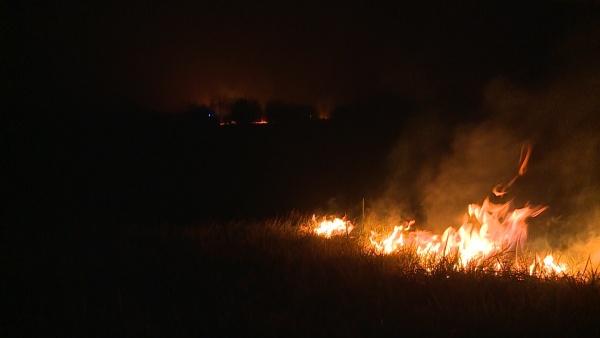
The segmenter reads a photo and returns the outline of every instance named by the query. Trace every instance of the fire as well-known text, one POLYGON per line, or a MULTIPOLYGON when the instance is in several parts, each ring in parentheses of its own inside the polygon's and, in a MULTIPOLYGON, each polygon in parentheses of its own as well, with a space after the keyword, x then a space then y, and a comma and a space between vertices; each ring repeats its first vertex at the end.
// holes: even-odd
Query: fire
POLYGON ((504 186, 501 184, 496 185, 493 189, 494 196, 501 197, 508 193, 508 189, 517 179, 525 174, 527 170, 527 166, 531 153, 532 147, 529 143, 529 145, 524 145, 521 149, 519 160, 520 165, 519 166, 518 174, 514 177, 504 186))
MULTIPOLYGON (((450 226, 441 235, 421 230, 409 231, 415 221, 410 221, 401 226, 396 226, 392 233, 378 240, 380 236, 373 231, 369 241, 379 253, 390 254, 398 251, 407 245, 414 247, 421 258, 431 258, 438 259, 450 256, 457 258, 456 268, 465 268, 473 263, 482 263, 492 257, 502 254, 509 254, 517 265, 517 255, 523 248, 527 235, 527 218, 536 217, 548 207, 531 207, 527 205, 521 208, 511 208, 511 202, 497 204, 490 202, 487 197, 482 204, 470 204, 459 229, 450 226)), ((499 184, 493 189, 493 193, 500 197, 505 195, 512 184, 527 172, 527 166, 531 153, 531 145, 524 145, 521 150, 518 165, 518 174, 505 185, 499 184)), ((565 271, 566 267, 554 263, 551 255, 542 260, 537 259, 530 268, 530 275, 539 267, 546 272, 554 271, 559 272, 565 271)), ((502 269, 503 265, 498 259, 492 267, 496 270, 502 269)))
MULTIPOLYGON (((348 235, 352 231, 354 227, 350 221, 348 220, 337 218, 337 217, 329 221, 325 216, 322 221, 312 230, 315 234, 329 238, 333 236, 348 235)), ((317 223, 315 216, 313 214, 313 223, 317 223)))
POLYGON ((557 274, 565 274, 567 271, 567 265, 563 263, 559 264, 558 262, 554 262, 554 257, 550 254, 546 255, 542 260, 539 255, 536 254, 536 256, 529 268, 529 275, 540 274, 550 275, 557 274))
POLYGON ((515 253, 521 249, 527 236, 527 218, 537 216, 547 208, 543 207, 526 207, 510 210, 510 202, 503 204, 495 204, 486 199, 482 205, 471 204, 461 226, 457 229, 449 226, 441 235, 422 230, 409 231, 415 221, 410 221, 401 226, 396 226, 392 233, 378 240, 380 236, 373 231, 370 240, 376 251, 385 254, 390 254, 398 251, 403 247, 409 245, 414 246, 418 255, 422 257, 442 258, 451 255, 457 255, 459 267, 465 267, 472 262, 485 259, 501 253, 508 252, 515 253))
MULTIPOLYGON (((522 254, 527 235, 527 219, 540 215, 548 208, 544 206, 532 206, 526 205, 520 208, 514 208, 511 201, 500 204, 492 203, 487 197, 482 204, 469 204, 460 228, 448 227, 440 235, 427 230, 413 229, 415 221, 409 220, 400 225, 395 226, 391 233, 384 236, 372 230, 366 249, 370 252, 374 251, 380 254, 388 255, 400 252, 405 248, 414 250, 423 263, 438 262, 445 258, 450 258, 454 268, 462 269, 474 266, 497 272, 507 268, 512 270, 526 272, 526 263, 530 258, 522 254)), ((569 273, 566 264, 557 262, 550 253, 542 259, 537 253, 528 270, 530 276, 544 276, 569 273)), ((354 227, 348 220, 338 218, 330 219, 325 218, 312 230, 315 234, 329 238, 333 236, 348 235, 354 227)), ((499 184, 493 189, 493 193, 500 197, 505 195, 510 187, 518 178, 526 173, 532 147, 528 144, 521 149, 517 175, 506 184, 499 184)), ((315 216, 312 223, 317 224, 315 216)))
POLYGON ((380 241, 376 241, 375 238, 379 235, 373 231, 371 233, 370 241, 375 247, 377 251, 382 253, 389 254, 397 250, 405 245, 404 233, 409 230, 411 225, 412 225, 416 222, 413 220, 407 222, 402 226, 395 226, 393 233, 388 236, 380 241))

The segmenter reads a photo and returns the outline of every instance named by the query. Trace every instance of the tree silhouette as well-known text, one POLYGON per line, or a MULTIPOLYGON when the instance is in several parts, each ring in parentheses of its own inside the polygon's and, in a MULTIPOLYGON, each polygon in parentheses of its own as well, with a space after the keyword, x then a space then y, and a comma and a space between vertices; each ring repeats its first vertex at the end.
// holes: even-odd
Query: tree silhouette
POLYGON ((238 124, 245 125, 260 121, 262 116, 262 110, 258 101, 250 99, 245 98, 242 98, 235 100, 231 107, 230 117, 231 121, 234 121, 238 124))
POLYGON ((268 122, 275 124, 296 124, 308 122, 316 117, 316 110, 314 106, 307 104, 292 104, 281 101, 271 101, 266 104, 265 112, 268 122))
POLYGON ((410 115, 413 108, 411 100, 401 95, 395 95, 388 93, 376 95, 340 106, 336 107, 332 112, 331 119, 340 123, 365 128, 365 127, 377 129, 400 125, 404 124, 410 115))
POLYGON ((190 125, 195 126, 202 126, 219 125, 219 116, 211 109, 205 105, 190 105, 184 112, 182 116, 183 120, 190 125))

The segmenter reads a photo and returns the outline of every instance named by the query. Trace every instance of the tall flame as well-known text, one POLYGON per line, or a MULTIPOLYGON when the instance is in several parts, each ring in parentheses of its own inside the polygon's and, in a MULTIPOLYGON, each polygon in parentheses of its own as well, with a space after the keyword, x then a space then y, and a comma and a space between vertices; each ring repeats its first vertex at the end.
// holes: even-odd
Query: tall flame
POLYGON ((461 226, 457 229, 449 226, 441 235, 422 230, 408 231, 415 221, 410 221, 402 226, 396 226, 392 233, 378 240, 380 236, 373 231, 369 240, 379 253, 390 254, 396 252, 406 245, 414 245, 419 256, 443 257, 458 254, 460 267, 465 267, 474 260, 485 259, 502 252, 516 252, 522 248, 527 235, 527 218, 536 216, 544 211, 547 207, 532 207, 526 206, 522 208, 510 210, 510 202, 503 204, 495 204, 486 199, 482 205, 470 204, 461 226))
POLYGON ((496 185, 493 189, 494 196, 501 197, 508 193, 508 188, 521 176, 525 174, 527 170, 527 165, 531 154, 532 146, 529 144, 522 146, 519 158, 519 163, 520 163, 519 167, 518 174, 514 177, 504 186, 501 184, 496 185))

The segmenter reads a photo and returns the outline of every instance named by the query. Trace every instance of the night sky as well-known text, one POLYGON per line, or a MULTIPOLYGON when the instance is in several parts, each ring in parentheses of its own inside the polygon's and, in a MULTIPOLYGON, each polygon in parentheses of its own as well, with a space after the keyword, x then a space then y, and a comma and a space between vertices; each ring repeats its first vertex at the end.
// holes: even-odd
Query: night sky
POLYGON ((495 1, 435 2, 426 1, 254 2, 235 1, 219 2, 181 1, 172 3, 76 1, 57 3, 24 3, 3 5, 3 49, 5 105, 18 118, 6 120, 7 167, 19 177, 7 183, 20 199, 12 198, 22 209, 54 202, 53 210, 68 210, 74 203, 86 203, 81 209, 153 212, 171 203, 165 214, 216 210, 258 210, 263 207, 273 214, 305 206, 307 211, 318 205, 328 212, 347 212, 366 196, 373 210, 384 214, 393 210, 443 228, 464 212, 467 203, 481 202, 496 184, 513 177, 519 150, 526 144, 534 145, 530 172, 514 186, 518 202, 553 206, 542 232, 562 233, 560 229, 583 229, 598 232, 600 192, 600 4, 586 1, 495 1), (351 125, 313 125, 286 130, 268 127, 264 129, 199 131, 191 120, 179 113, 191 105, 207 104, 217 97, 256 99, 263 110, 272 101, 313 106, 318 114, 343 122, 345 113, 351 125), (93 113, 110 111, 108 118, 96 118, 93 113), (566 223, 564 215, 577 216, 566 223))
POLYGON ((404 1, 391 2, 351 1, 330 2, 228 1, 221 2, 181 1, 157 4, 140 1, 117 2, 109 1, 73 2, 3 5, 3 59, 7 61, 5 87, 16 101, 35 100, 51 105, 103 104, 114 102, 129 102, 157 109, 175 109, 192 103, 201 104, 216 96, 256 98, 262 103, 272 99, 313 104, 323 110, 351 101, 384 93, 406 97, 425 104, 435 101, 437 105, 476 104, 481 100, 483 88, 494 79, 501 77, 514 83, 537 87, 573 65, 596 63, 600 10, 599 5, 584 1, 468 1, 464 2, 404 1))

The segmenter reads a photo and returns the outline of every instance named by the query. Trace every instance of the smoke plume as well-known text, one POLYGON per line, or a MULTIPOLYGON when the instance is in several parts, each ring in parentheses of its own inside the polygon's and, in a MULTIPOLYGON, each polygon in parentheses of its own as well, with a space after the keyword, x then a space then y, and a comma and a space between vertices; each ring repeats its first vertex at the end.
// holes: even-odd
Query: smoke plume
POLYGON ((556 46, 550 59, 553 66, 541 77, 532 81, 520 81, 504 76, 498 76, 489 81, 482 90, 484 120, 452 124, 436 119, 434 114, 424 114, 410 123, 390 158, 393 170, 383 204, 394 205, 400 218, 416 218, 422 228, 439 231, 450 225, 459 225, 469 203, 481 203, 487 195, 499 202, 512 201, 517 208, 526 204, 550 206, 548 210, 530 223, 530 240, 544 245, 545 249, 564 250, 575 256, 587 255, 600 260, 600 94, 600 56, 599 29, 586 28, 576 32, 556 46), (533 145, 527 173, 515 181, 505 196, 496 198, 491 193, 495 184, 507 184, 519 171, 519 154, 523 145, 533 145))

